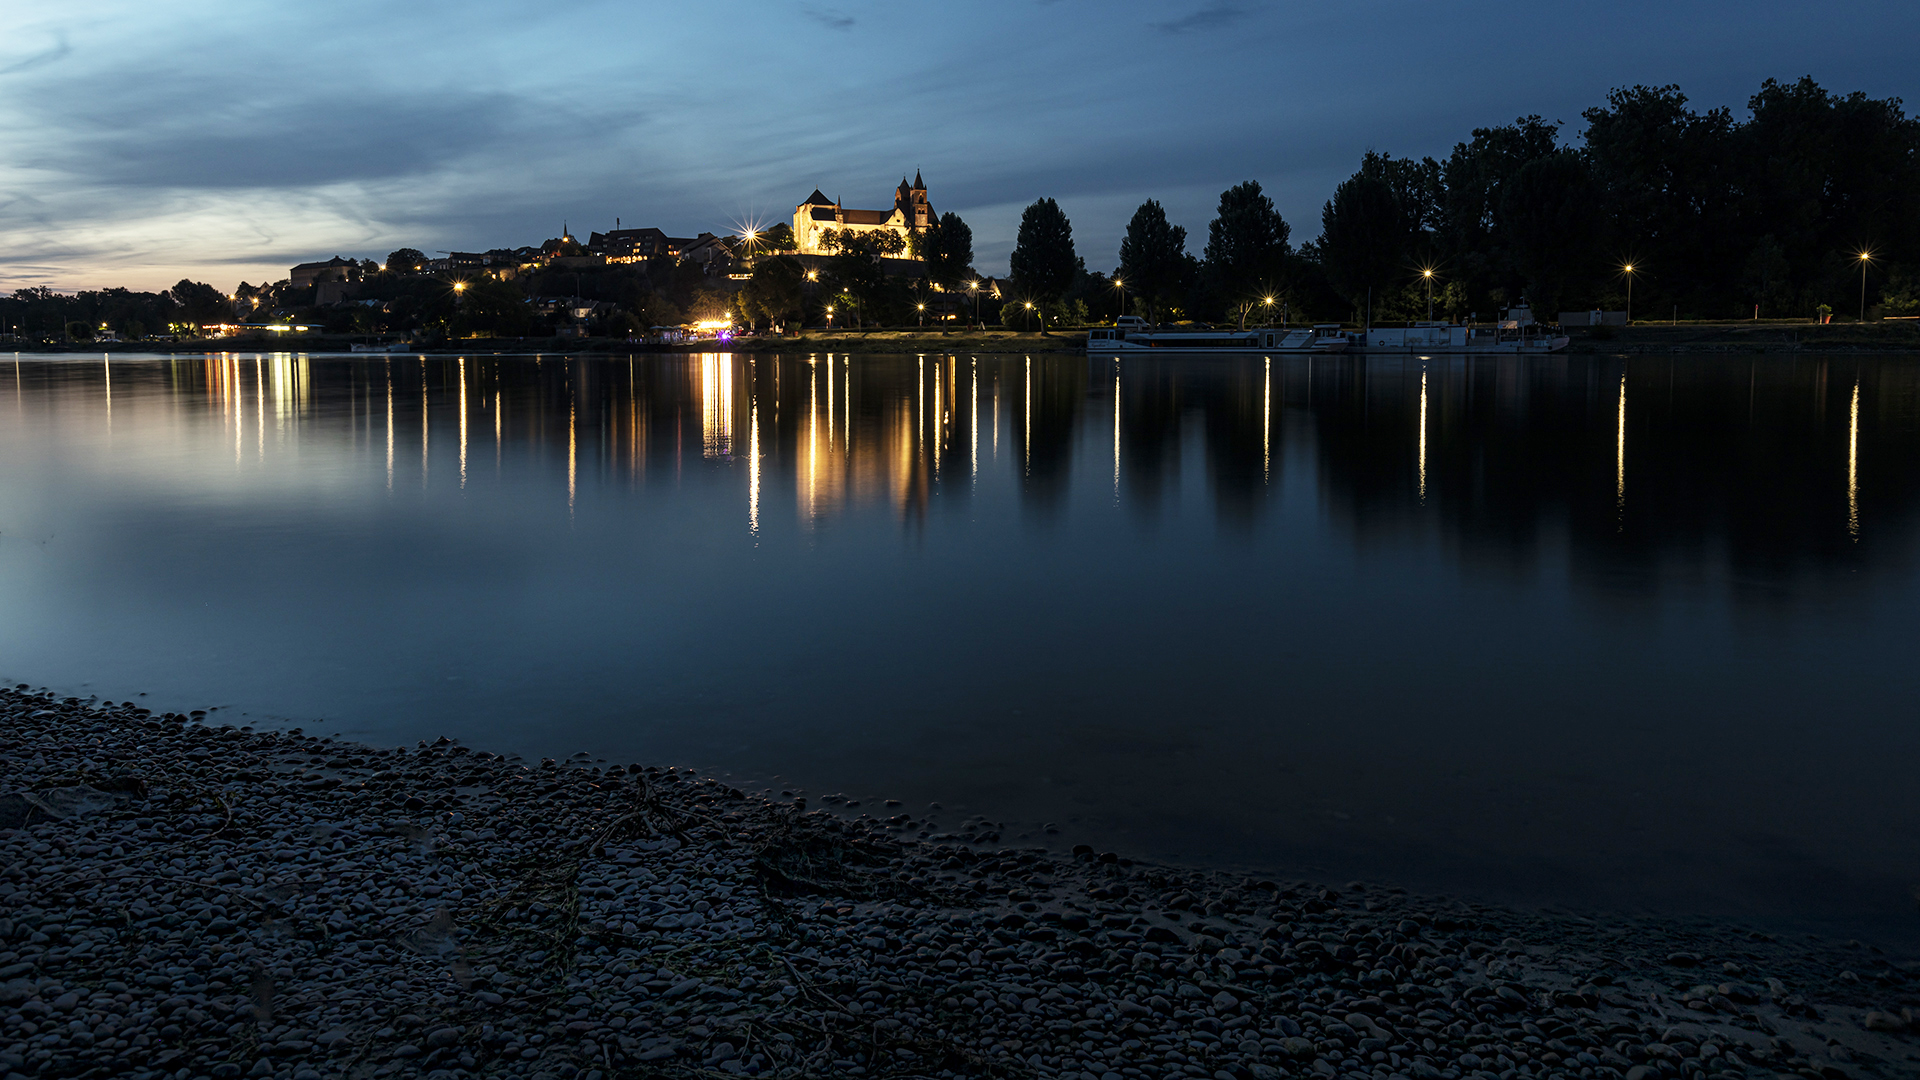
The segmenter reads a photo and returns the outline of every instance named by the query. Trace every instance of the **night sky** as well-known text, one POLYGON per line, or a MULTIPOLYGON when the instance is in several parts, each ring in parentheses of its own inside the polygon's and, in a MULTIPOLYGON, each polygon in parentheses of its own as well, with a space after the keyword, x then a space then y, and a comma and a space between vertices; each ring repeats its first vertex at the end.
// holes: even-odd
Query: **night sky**
POLYGON ((185 275, 225 288, 284 277, 290 263, 335 255, 380 258, 395 247, 472 250, 537 243, 559 232, 654 225, 678 236, 786 219, 815 186, 853 207, 886 208, 900 176, 922 170, 936 211, 958 211, 973 227, 979 269, 1002 274, 1022 206, 1041 195, 1061 200, 1090 269, 1111 269, 1125 221, 1143 198, 1159 198, 1199 252, 1219 191, 1246 178, 1261 180, 1293 227, 1296 244, 1317 235, 1319 207, 1369 147, 1398 155, 1443 155, 1472 129, 1538 112, 1577 138, 1581 112, 1618 85, 1679 83, 1698 107, 1730 106, 1738 117, 1763 78, 1810 75, 1830 89, 1916 99, 1920 4, 1874 0, 1843 4, 1650 2, 1542 4, 1376 0, 1338 4, 991 0, 970 4, 476 2, 263 4, 71 1, 0 7, 0 286, 164 288, 185 275))

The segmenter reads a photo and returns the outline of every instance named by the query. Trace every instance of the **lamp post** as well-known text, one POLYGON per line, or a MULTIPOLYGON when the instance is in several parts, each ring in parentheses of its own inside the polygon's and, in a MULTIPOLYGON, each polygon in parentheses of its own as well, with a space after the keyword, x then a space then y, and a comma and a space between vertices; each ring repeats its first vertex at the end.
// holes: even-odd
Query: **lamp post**
POLYGON ((926 307, 924 302, 916 304, 919 315, 919 324, 920 328, 924 329, 924 314, 926 307))
POLYGON ((1421 271, 1427 287, 1428 311, 1428 322, 1433 321, 1433 297, 1432 288, 1434 272, 1431 268, 1425 268, 1421 271))
POLYGON ((1036 311, 1040 320, 1041 330, 1042 336, 1047 333, 1045 324, 1043 308, 1037 308, 1033 302, 1029 301, 1023 301, 1025 308, 1030 311, 1036 311))
POLYGON ((978 294, 979 286, 979 282, 976 278, 968 283, 968 290, 971 295, 975 309, 975 323, 977 328, 979 322, 979 298, 978 294))
POLYGON ((1632 308, 1632 275, 1635 268, 1631 262, 1624 264, 1623 269, 1627 283, 1627 302, 1626 317, 1627 325, 1631 326, 1632 320, 1631 316, 1632 308))
POLYGON ((1860 313, 1859 321, 1864 324, 1864 306, 1866 283, 1866 273, 1868 265, 1871 260, 1871 251, 1861 251, 1858 256, 1861 268, 1860 313))
POLYGON ((1270 295, 1262 298, 1262 303, 1266 310, 1264 313, 1264 320, 1270 327, 1271 321, 1272 307, 1275 302, 1275 297, 1270 295))
POLYGON ((1125 315, 1126 301, 1126 295, 1123 278, 1116 276, 1113 283, 1118 293, 1119 301, 1119 307, 1116 319, 1116 326, 1118 325, 1119 319, 1125 315))
POLYGON ((827 320, 827 327, 830 331, 834 311, 834 307, 828 304, 825 308, 825 312, 827 320))

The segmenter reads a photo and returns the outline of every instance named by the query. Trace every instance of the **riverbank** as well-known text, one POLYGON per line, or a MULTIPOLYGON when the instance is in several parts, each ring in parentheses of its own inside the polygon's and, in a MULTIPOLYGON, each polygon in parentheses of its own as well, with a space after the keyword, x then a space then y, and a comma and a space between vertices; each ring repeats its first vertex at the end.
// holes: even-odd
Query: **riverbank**
POLYGON ((1920 352, 1920 321, 1895 320, 1878 322, 1819 325, 1804 321, 1708 323, 1704 322, 1640 323, 1630 327, 1605 327, 1596 331, 1578 328, 1569 331, 1572 340, 1567 351, 1573 353, 1645 354, 1650 353, 1885 353, 1920 352))
MULTIPOLYGON (((864 330, 828 331, 816 329, 792 336, 742 336, 726 342, 707 340, 670 344, 637 343, 623 338, 478 338, 427 345, 409 345, 403 352, 354 354, 370 359, 397 356, 441 355, 452 356, 561 354, 566 355, 608 355, 734 352, 837 353, 1084 353, 1086 341, 1085 331, 1049 333, 991 330, 864 330)), ((365 335, 262 335, 172 342, 127 342, 38 345, 29 351, 99 356, 103 353, 160 354, 243 352, 350 353, 353 343, 365 343, 365 335)))
POLYGON ((1920 1067, 1911 1009, 1920 1005, 1920 971, 1858 944, 1779 938, 1729 925, 1518 912, 1363 885, 1265 881, 1134 862, 1116 854, 1003 849, 995 824, 924 809, 750 795, 683 771, 576 759, 528 765, 446 741, 386 750, 303 735, 217 726, 205 714, 154 716, 132 705, 53 698, 19 689, 0 692, 0 1064, 10 1076, 255 1077, 527 1076, 595 1080, 616 1076, 1119 1077, 1613 1078, 1913 1075, 1920 1067))
MULTIPOLYGON (((408 348, 402 355, 474 355, 758 352, 907 353, 1084 353, 1087 339, 1085 330, 1038 331, 885 329, 828 331, 817 328, 792 336, 741 336, 728 342, 702 341, 665 345, 644 344, 616 338, 478 338, 408 348)), ((1568 354, 1809 353, 1920 353, 1920 321, 1891 321, 1818 325, 1806 321, 1641 323, 1628 327, 1571 330, 1568 354)), ((35 352, 101 353, 266 352, 346 353, 365 336, 307 334, 298 336, 263 335, 161 343, 106 343, 37 346, 35 352)))

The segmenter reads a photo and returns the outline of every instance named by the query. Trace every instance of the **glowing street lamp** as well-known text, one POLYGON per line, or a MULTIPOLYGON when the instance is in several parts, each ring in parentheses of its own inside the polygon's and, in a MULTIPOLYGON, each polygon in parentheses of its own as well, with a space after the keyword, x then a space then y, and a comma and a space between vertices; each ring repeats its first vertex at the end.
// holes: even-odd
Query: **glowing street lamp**
POLYGON ((1423 268, 1422 275, 1427 287, 1428 311, 1428 322, 1433 321, 1433 297, 1432 290, 1434 271, 1430 268, 1423 268))
POLYGON ((1269 326, 1271 323, 1271 309, 1277 299, 1273 296, 1269 295, 1262 298, 1262 305, 1267 309, 1264 315, 1264 320, 1269 326))
POLYGON ((1037 312, 1040 320, 1041 328, 1041 332, 1044 336, 1047 333, 1044 316, 1044 308, 1036 308, 1036 305, 1030 301, 1024 301, 1024 305, 1027 310, 1037 312))
POLYGON ((1857 256, 1861 269, 1860 314, 1859 322, 1864 323, 1864 306, 1866 283, 1866 270, 1872 258, 1872 251, 1861 251, 1857 256))
POLYGON ((969 281, 967 288, 974 301, 976 320, 976 326, 979 322, 979 299, 978 292, 980 285, 979 281, 977 279, 969 281))
POLYGON ((926 309, 926 306, 924 302, 916 304, 919 315, 919 324, 921 328, 924 328, 924 313, 926 309))
POLYGON ((1118 319, 1124 316, 1126 303, 1126 294, 1124 286, 1124 280, 1117 276, 1113 279, 1113 284, 1118 293, 1119 301, 1119 310, 1116 319, 1116 325, 1118 325, 1118 319))
POLYGON ((834 309, 833 305, 827 305, 825 308, 825 312, 827 319, 827 325, 828 329, 831 329, 832 319, 834 313, 834 309))
POLYGON ((1631 314, 1633 273, 1635 268, 1632 263, 1628 262, 1622 267, 1627 283, 1627 306, 1626 313, 1628 326, 1632 323, 1631 314))

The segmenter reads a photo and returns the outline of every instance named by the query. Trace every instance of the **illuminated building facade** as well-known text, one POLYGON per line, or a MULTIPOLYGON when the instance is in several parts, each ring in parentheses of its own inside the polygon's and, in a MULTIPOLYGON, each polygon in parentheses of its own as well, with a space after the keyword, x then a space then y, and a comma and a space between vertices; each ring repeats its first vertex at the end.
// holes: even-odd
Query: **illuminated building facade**
POLYGON ((850 230, 856 232, 890 231, 899 234, 904 241, 911 233, 931 227, 937 220, 928 200, 927 189, 917 172, 911 184, 903 178, 896 192, 895 204, 891 211, 846 209, 836 200, 830 200, 817 189, 795 211, 793 229, 797 252, 805 254, 828 254, 828 250, 824 245, 824 234, 829 230, 850 230))

